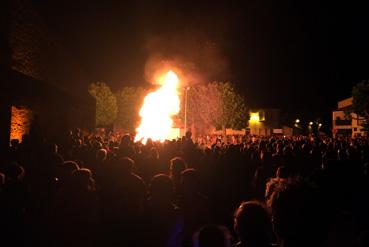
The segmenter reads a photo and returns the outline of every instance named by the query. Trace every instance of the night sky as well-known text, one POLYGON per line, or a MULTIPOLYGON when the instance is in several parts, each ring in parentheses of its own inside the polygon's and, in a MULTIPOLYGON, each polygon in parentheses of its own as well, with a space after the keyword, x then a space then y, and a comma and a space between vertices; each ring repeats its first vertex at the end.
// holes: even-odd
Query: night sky
POLYGON ((92 82, 101 81, 108 83, 114 90, 127 85, 145 85, 148 79, 145 75, 145 66, 150 58, 155 57, 181 63, 182 68, 197 75, 199 83, 210 81, 232 81, 247 100, 248 104, 254 107, 280 107, 292 113, 304 111, 306 114, 329 117, 338 100, 348 97, 354 84, 369 77, 369 4, 336 1, 331 3, 320 3, 323 1, 298 1, 294 0, 278 1, 102 1, 35 1, 35 2, 50 29, 74 55, 76 60, 88 75, 92 82))

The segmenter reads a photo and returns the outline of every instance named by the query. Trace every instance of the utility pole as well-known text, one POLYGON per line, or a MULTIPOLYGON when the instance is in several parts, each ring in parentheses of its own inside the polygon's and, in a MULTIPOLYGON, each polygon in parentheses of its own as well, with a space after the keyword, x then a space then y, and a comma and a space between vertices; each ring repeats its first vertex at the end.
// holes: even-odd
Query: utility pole
POLYGON ((188 90, 191 88, 189 87, 185 87, 185 102, 184 117, 184 131, 186 135, 187 129, 187 110, 188 94, 188 90))

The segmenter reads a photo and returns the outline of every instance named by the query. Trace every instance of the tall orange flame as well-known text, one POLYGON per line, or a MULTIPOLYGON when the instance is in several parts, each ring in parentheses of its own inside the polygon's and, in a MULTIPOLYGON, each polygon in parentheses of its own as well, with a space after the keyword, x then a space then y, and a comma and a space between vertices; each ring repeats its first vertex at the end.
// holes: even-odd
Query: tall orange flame
POLYGON ((162 142, 169 138, 173 123, 172 116, 178 114, 180 107, 180 101, 177 89, 179 81, 178 76, 172 71, 168 71, 159 81, 161 87, 157 90, 148 94, 144 99, 143 105, 140 110, 139 114, 141 118, 141 122, 138 128, 136 129, 137 133, 135 137, 135 142, 140 141, 145 144, 149 138, 153 140, 162 142))

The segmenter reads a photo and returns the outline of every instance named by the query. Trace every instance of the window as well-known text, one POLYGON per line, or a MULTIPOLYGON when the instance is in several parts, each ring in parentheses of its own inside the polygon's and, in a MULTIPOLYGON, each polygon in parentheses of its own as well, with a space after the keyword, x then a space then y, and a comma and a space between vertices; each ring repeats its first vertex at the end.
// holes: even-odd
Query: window
POLYGON ((344 120, 340 119, 342 120, 336 120, 335 123, 337 125, 351 125, 352 121, 351 123, 351 120, 344 120))

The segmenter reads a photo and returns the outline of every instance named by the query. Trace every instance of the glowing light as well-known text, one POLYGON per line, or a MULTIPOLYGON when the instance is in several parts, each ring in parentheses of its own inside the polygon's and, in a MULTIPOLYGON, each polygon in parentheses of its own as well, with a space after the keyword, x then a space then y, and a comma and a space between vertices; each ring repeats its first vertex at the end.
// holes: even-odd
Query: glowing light
POLYGON ((29 109, 25 107, 20 107, 12 106, 11 109, 11 114, 10 135, 10 140, 14 139, 18 139, 20 143, 21 141, 22 143, 22 138, 24 134, 29 134, 32 116, 32 111, 29 109))
POLYGON ((320 122, 318 126, 321 127, 322 125, 320 122))
POLYGON ((310 127, 312 124, 313 126, 313 122, 309 122, 310 127))
POLYGON ((158 81, 161 87, 157 90, 148 94, 144 99, 143 105, 140 110, 139 114, 141 118, 141 122, 138 128, 136 129, 137 133, 135 137, 135 142, 140 141, 145 144, 149 138, 155 141, 163 142, 171 137, 173 121, 171 117, 179 113, 180 107, 180 102, 177 90, 179 80, 177 76, 173 71, 169 71, 158 81))
POLYGON ((260 121, 260 117, 258 112, 253 112, 255 113, 250 113, 250 119, 249 121, 253 123, 256 123, 260 121))
POLYGON ((300 123, 300 119, 296 119, 295 122, 296 124, 300 123))

